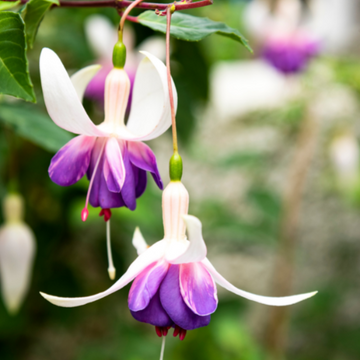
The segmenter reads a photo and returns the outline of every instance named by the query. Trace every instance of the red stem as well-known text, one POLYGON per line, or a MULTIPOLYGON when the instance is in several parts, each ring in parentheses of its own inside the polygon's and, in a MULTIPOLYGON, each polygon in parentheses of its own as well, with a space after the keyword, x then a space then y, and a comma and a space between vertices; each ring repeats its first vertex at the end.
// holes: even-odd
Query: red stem
MULTIPOLYGON (((129 7, 134 1, 101 0, 87 1, 60 1, 60 7, 110 7, 119 9, 129 7)), ((213 4, 213 0, 202 0, 198 1, 189 3, 180 3, 174 4, 176 11, 184 10, 208 6, 213 4)), ((148 3, 144 2, 135 7, 142 9, 155 10, 166 10, 171 3, 170 4, 148 3)), ((21 5, 26 3, 30 0, 21 0, 21 5)), ((17 0, 2 0, 9 2, 14 2, 17 0)))
POLYGON ((174 153, 178 152, 177 135, 176 122, 175 109, 173 93, 171 74, 170 63, 170 37, 171 17, 174 10, 174 6, 168 6, 167 11, 166 9, 167 20, 166 43, 166 59, 167 75, 169 95, 171 111, 172 125, 173 145, 174 153))

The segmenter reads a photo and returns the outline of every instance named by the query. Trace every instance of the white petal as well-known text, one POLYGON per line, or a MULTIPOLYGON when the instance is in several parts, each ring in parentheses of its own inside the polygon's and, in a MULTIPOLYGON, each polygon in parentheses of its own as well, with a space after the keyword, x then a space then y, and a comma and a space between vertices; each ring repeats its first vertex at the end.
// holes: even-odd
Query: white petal
POLYGON ((66 130, 77 134, 81 134, 91 136, 106 136, 108 135, 96 127, 89 118, 79 99, 76 91, 59 57, 51 49, 45 48, 41 51, 40 62, 40 73, 44 99, 49 115, 56 124, 66 130))
POLYGON ((110 21, 107 17, 100 15, 92 15, 87 18, 85 22, 85 31, 87 39, 89 42, 92 49, 97 56, 102 59, 112 59, 112 54, 113 48, 117 40, 118 35, 115 27, 110 21))
POLYGON ((63 298, 50 295, 44 293, 40 293, 45 299, 54 304, 58 306, 65 307, 74 307, 84 305, 88 303, 93 302, 109 295, 119 290, 128 284, 142 271, 149 265, 154 262, 160 259, 164 254, 167 243, 163 240, 156 243, 152 246, 146 251, 137 258, 130 266, 126 272, 115 284, 105 291, 92 296, 77 298, 63 298))
POLYGON ((136 227, 133 237, 132 242, 133 245, 137 251, 138 256, 139 255, 146 251, 149 246, 148 245, 143 237, 143 236, 139 228, 140 227, 136 227))
POLYGON ((202 225, 199 219, 193 216, 189 215, 182 215, 183 218, 186 224, 187 232, 188 232, 189 244, 186 250, 183 254, 179 256, 170 263, 174 264, 178 264, 195 262, 199 262, 205 259, 207 253, 207 249, 204 241, 202 235, 202 225))
POLYGON ((90 65, 78 71, 74 74, 71 77, 71 81, 75 89, 79 99, 82 102, 85 91, 87 86, 91 80, 95 75, 101 68, 101 65, 90 65))
MULTIPOLYGON (((156 138, 165 132, 171 126, 171 114, 167 80, 167 73, 166 66, 159 59, 147 52, 141 52, 146 56, 139 65, 136 76, 134 86, 131 110, 127 126, 128 133, 118 134, 126 140, 148 140, 156 138)), ((177 109, 177 91, 173 82, 173 87, 175 110, 177 109)))
POLYGON ((28 290, 31 280, 32 266, 36 247, 35 238, 33 232, 25 223, 18 222, 4 225, 0 231, 0 269, 2 293, 5 305, 10 313, 15 313, 20 306, 28 290))
POLYGON ((271 297, 261 296, 247 292, 237 288, 230 283, 223 277, 219 274, 207 258, 202 261, 202 262, 206 268, 214 278, 215 282, 224 288, 238 295, 250 300, 263 304, 273 306, 285 306, 294 304, 304 300, 313 296, 317 293, 317 291, 309 293, 291 296, 281 297, 271 297))

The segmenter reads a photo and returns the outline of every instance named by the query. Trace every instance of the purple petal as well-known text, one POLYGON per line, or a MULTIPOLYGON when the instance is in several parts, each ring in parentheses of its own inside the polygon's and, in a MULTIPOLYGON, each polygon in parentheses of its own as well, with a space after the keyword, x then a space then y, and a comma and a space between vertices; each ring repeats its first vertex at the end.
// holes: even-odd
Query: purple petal
POLYGON ((161 304, 159 296, 159 290, 152 298, 148 306, 143 310, 135 312, 130 310, 133 317, 137 320, 141 322, 148 323, 152 325, 162 327, 173 326, 174 324, 166 312, 161 304))
POLYGON ((169 268, 169 263, 162 260, 154 263, 150 265, 137 276, 134 281, 131 287, 129 294, 128 301, 129 309, 132 311, 139 311, 145 309, 148 305, 151 299, 157 291, 169 268))
POLYGON ((147 184, 147 175, 146 171, 136 167, 135 166, 131 164, 135 178, 136 187, 135 192, 136 198, 139 198, 144 192, 146 188, 147 184))
POLYGON ((128 146, 130 156, 130 160, 134 165, 143 170, 151 172, 152 176, 153 176, 154 180, 160 189, 163 190, 163 185, 159 171, 157 165, 156 158, 150 147, 145 144, 141 142, 129 141, 128 146))
POLYGON ((136 206, 136 185, 135 178, 132 166, 129 159, 129 153, 125 145, 124 149, 124 153, 123 157, 126 175, 126 176, 123 188, 122 187, 121 194, 123 199, 127 207, 131 210, 135 210, 136 206))
MULTIPOLYGON (((103 169, 104 159, 104 153, 103 153, 100 160, 95 176, 91 190, 89 202, 94 207, 111 208, 115 208, 125 206, 125 204, 122 198, 120 193, 114 193, 109 191, 106 182, 102 169, 103 169)), ((87 174, 89 181, 93 175, 94 169, 104 143, 108 139, 98 138, 93 149, 91 159, 90 165, 87 174)))
POLYGON ((183 329, 188 330, 192 330, 201 327, 206 326, 210 323, 211 315, 204 316, 200 316, 194 313, 186 304, 183 299, 180 291, 179 276, 180 265, 171 265, 166 276, 160 286, 160 299, 163 307, 174 323, 183 329))
POLYGON ((97 137, 92 137, 81 135, 76 137, 63 146, 52 159, 48 172, 52 181, 61 186, 68 186, 72 185, 81 179, 88 169, 90 163, 91 153, 97 137))
POLYGON ((117 140, 112 136, 107 142, 105 146, 105 157, 103 171, 104 169, 104 175, 108 189, 112 192, 119 193, 121 190, 124 184, 126 176, 126 172, 125 168, 122 154, 121 149, 117 140))
POLYGON ((216 311, 218 301, 217 296, 217 291, 215 283, 210 274, 200 262, 195 263, 181 264, 180 267, 180 290, 184 301, 194 313, 201 316, 208 315, 216 311))

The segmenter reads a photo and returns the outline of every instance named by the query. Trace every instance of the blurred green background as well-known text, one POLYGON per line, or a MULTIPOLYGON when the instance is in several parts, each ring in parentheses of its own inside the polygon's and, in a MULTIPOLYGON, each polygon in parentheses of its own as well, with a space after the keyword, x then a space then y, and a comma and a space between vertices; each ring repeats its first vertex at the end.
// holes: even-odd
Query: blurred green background
MULTIPOLYGON (((289 309, 290 323, 284 348, 285 358, 293 360, 355 360, 360 358, 360 238, 359 229, 360 183, 358 178, 349 186, 342 186, 331 156, 331 143, 343 131, 349 132, 357 139, 360 134, 359 104, 360 96, 360 63, 356 49, 322 55, 311 63, 307 71, 296 79, 301 89, 295 96, 267 109, 261 108, 224 118, 214 104, 214 74, 219 66, 252 60, 260 55, 241 18, 247 2, 218 0, 213 6, 192 11, 193 15, 206 16, 239 29, 249 37, 256 53, 251 55, 235 41, 214 35, 198 43, 172 42, 173 77, 179 93, 178 127, 180 138, 180 150, 184 160, 184 184, 190 192, 190 213, 201 219, 209 258, 223 275, 243 290, 271 296, 284 211, 284 195, 298 149, 297 140, 309 109, 317 125, 314 148, 301 198, 301 206, 295 255, 292 294, 318 290, 318 295, 289 309)), ((105 223, 98 215, 98 209, 91 209, 87 223, 81 223, 80 213, 84 203, 88 184, 86 178, 70 188, 59 187, 48 178, 47 169, 58 144, 44 144, 45 150, 26 138, 39 136, 27 116, 31 113, 34 121, 48 121, 41 93, 38 64, 41 49, 48 46, 59 55, 66 68, 72 72, 96 61, 84 32, 84 20, 94 13, 106 15, 116 27, 118 16, 114 9, 59 9, 50 12, 42 23, 34 48, 29 52, 31 73, 38 101, 36 106, 6 99, 0 104, 0 199, 11 189, 16 188, 26 200, 26 220, 37 237, 37 252, 30 290, 19 313, 11 317, 0 300, 0 360, 134 360, 159 358, 161 342, 151 325, 135 322, 126 306, 129 286, 100 301, 74 309, 57 308, 39 296, 39 291, 62 296, 85 296, 105 290, 113 283, 108 279, 105 240, 105 223), (12 116, 17 116, 31 124, 24 139, 11 123, 12 116)), ((257 360, 269 358, 268 346, 270 308, 242 299, 219 288, 219 306, 208 327, 190 331, 184 341, 168 336, 164 359, 257 360)), ((119 277, 137 255, 131 241, 134 229, 138 225, 149 244, 162 239, 161 193, 150 178, 146 192, 138 201, 135 213, 125 209, 114 210, 111 227, 114 261, 119 277)), ((150 143, 158 158, 161 175, 165 184, 169 181, 167 166, 171 153, 171 135, 170 131, 150 143)), ((153 30, 129 23, 136 35, 136 44, 153 35, 153 30)), ((85 107, 93 120, 100 121, 103 113, 94 102, 85 99, 85 107)), ((59 144, 64 143, 69 135, 60 132, 59 144)))

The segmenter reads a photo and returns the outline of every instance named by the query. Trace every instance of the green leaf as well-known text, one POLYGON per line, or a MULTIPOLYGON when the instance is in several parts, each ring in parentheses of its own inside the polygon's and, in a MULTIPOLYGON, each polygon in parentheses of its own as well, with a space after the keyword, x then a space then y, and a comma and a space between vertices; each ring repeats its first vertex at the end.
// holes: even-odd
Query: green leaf
MULTIPOLYGON (((207 18, 202 18, 182 13, 177 12, 173 14, 170 31, 172 36, 180 40, 193 41, 199 41, 210 35, 215 33, 232 39, 239 42, 247 48, 251 53, 252 50, 244 36, 236 29, 231 28, 223 23, 213 21, 207 18)), ((146 11, 137 17, 139 23, 150 28, 161 32, 166 33, 166 17, 158 16, 152 11, 146 11)))
POLYGON ((27 58, 26 57, 26 48, 24 22, 18 13, 10 12, 1 12, 0 15, 0 94, 5 94, 10 95, 29 101, 35 102, 36 100, 29 74, 27 58))
POLYGON ((31 106, 24 106, 4 104, 0 104, 0 123, 11 129, 20 136, 26 139, 51 152, 55 152, 64 145, 72 138, 71 134, 60 128, 50 119, 50 117, 41 112, 35 105, 31 106))
POLYGON ((27 41, 30 48, 32 48, 39 26, 45 14, 50 8, 51 6, 55 5, 59 5, 59 0, 30 0, 27 4, 25 11, 24 19, 26 24, 26 31, 27 41))
POLYGON ((7 10, 12 8, 20 4, 21 2, 20 0, 18 1, 11 2, 9 1, 0 1, 0 11, 7 10))

